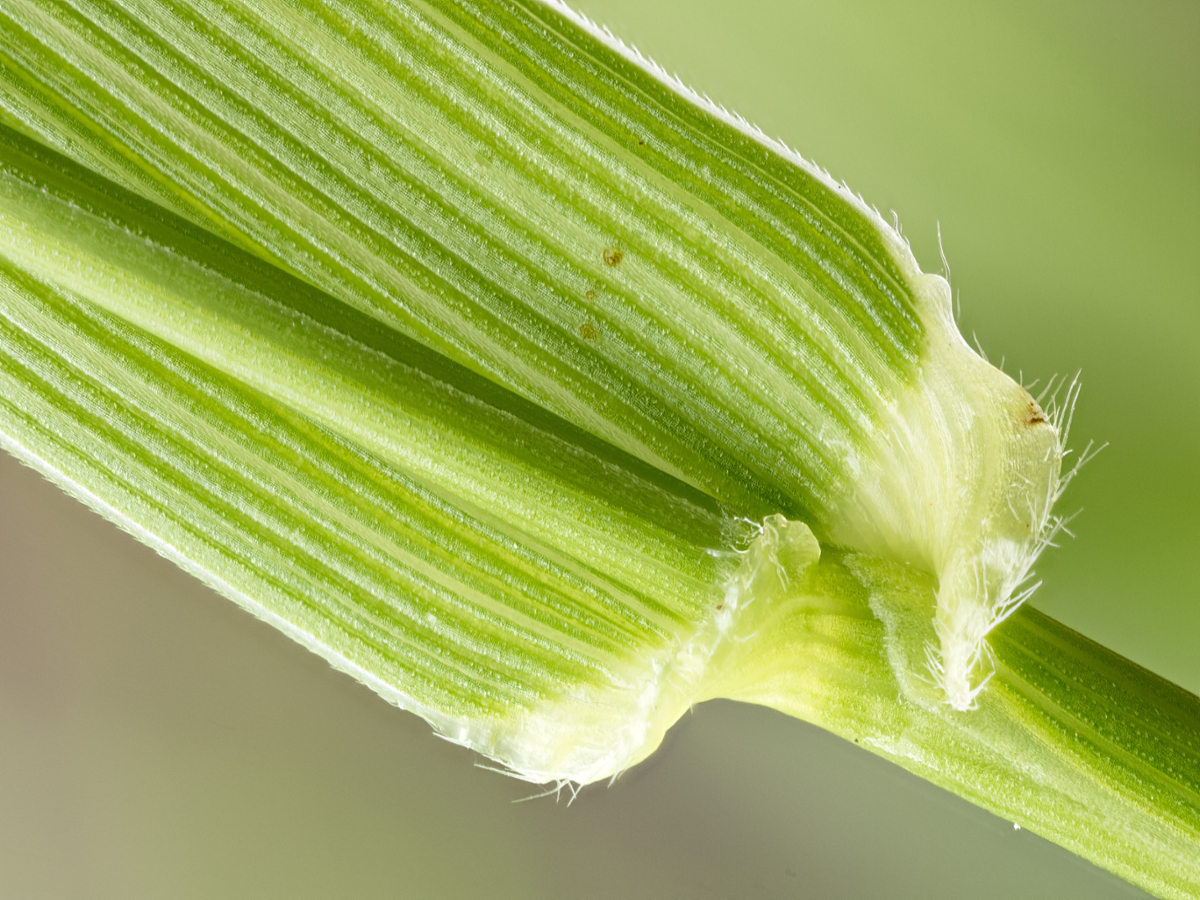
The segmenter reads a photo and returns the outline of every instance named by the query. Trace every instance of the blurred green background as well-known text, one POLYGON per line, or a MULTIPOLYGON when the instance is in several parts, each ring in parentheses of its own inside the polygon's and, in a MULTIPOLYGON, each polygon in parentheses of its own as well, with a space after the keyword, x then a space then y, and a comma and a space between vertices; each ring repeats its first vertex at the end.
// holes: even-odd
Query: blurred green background
MULTIPOLYGON (((0 459, 0 898, 148 897, 897 898, 1108 898, 1143 896, 1119 880, 833 737, 769 711, 724 703, 701 706, 675 729, 663 751, 610 787, 589 787, 570 805, 547 798, 518 803, 532 788, 476 767, 473 754, 431 737, 428 729, 198 584, 5 456, 0 459)), ((1035 605, 1156 672, 1200 693, 1200 299, 1200 5, 1193 2, 814 3, 780 0, 577 0, 577 6, 693 84, 819 162, 886 213, 895 209, 924 269, 940 272, 937 222, 961 302, 963 330, 1015 376, 1084 373, 1073 443, 1110 442, 1064 499, 1077 536, 1043 558, 1035 605)))

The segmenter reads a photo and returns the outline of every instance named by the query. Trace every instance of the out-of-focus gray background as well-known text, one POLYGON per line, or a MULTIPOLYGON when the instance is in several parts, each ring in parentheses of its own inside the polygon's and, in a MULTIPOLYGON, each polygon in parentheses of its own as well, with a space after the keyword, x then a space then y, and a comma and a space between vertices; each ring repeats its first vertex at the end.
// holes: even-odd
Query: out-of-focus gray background
MULTIPOLYGON (((532 788, 474 766, 476 759, 195 582, 7 457, 0 457, 0 898, 476 898, 1119 898, 1143 896, 1117 879, 831 736, 767 710, 722 703, 703 705, 677 727, 662 752, 609 787, 586 788, 571 806, 548 797, 517 804, 532 788)), ((824 165, 885 212, 895 208, 924 268, 939 271, 938 220, 968 335, 974 331, 991 357, 1027 379, 1083 370, 1085 389, 1075 422, 1076 441, 1110 441, 1065 498, 1067 508, 1084 507, 1072 539, 1043 559, 1037 606, 1193 691, 1200 691, 1200 316, 1200 6, 1187 2, 802 2, 787 0, 577 0, 581 8, 694 84, 824 165)))

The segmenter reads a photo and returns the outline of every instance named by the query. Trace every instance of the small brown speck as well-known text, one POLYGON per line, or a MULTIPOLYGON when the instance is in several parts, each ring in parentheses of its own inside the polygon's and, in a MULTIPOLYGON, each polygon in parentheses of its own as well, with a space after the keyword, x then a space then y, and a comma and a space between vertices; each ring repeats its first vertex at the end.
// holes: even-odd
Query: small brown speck
POLYGON ((1048 419, 1035 401, 1030 401, 1027 411, 1026 425, 1031 426, 1048 423, 1048 419))
POLYGON ((598 337, 598 332, 596 326, 590 322, 585 322, 578 328, 583 339, 590 342, 595 342, 598 337))
POLYGON ((609 266, 616 266, 622 262, 624 254, 622 250, 616 247, 608 247, 603 252, 603 262, 609 266))
POLYGON ((590 300, 595 298, 597 294, 594 289, 590 289, 585 292, 585 297, 590 300))

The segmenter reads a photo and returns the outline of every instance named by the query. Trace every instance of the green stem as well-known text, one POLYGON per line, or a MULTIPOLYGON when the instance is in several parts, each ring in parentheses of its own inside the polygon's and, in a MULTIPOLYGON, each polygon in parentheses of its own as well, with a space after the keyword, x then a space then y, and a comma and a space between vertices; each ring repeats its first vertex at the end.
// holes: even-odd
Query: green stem
POLYGON ((996 672, 974 711, 955 712, 922 682, 910 659, 897 679, 895 662, 920 646, 916 614, 932 605, 933 581, 910 569, 863 557, 826 555, 804 588, 745 624, 756 639, 732 646, 708 684, 708 694, 766 705, 826 728, 991 811, 1053 841, 1163 897, 1197 897, 1200 890, 1200 699, 1027 606, 1022 607, 990 636, 996 672))

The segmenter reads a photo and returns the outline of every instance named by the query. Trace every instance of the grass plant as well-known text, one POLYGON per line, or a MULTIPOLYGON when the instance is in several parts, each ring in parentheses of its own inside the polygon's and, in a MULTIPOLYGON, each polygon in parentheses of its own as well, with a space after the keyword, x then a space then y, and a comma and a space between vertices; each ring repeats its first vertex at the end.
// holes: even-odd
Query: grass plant
POLYGON ((970 349, 957 330, 947 281, 921 271, 903 238, 872 207, 811 163, 686 88, 565 6, 537 1, 272 4, 30 1, 0 11, 0 434, 6 448, 203 580, 455 740, 530 781, 581 784, 612 777, 646 757, 691 704, 718 696, 764 704, 823 726, 1164 896, 1200 895, 1200 700, 1027 607, 1033 562, 1056 535, 1074 383, 1037 398, 970 349))

